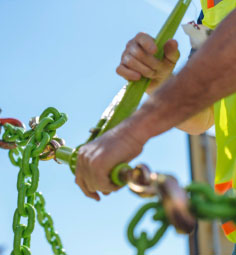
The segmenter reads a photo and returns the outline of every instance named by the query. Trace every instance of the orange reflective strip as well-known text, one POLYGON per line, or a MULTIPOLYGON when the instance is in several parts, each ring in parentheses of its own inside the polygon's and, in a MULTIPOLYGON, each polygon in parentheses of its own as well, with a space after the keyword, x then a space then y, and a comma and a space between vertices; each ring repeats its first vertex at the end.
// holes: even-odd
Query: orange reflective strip
POLYGON ((207 3, 207 8, 211 8, 214 7, 214 0, 208 0, 207 3))
POLYGON ((232 179, 231 181, 223 183, 217 184, 215 184, 215 191, 220 194, 223 194, 232 188, 232 179))
POLYGON ((225 235, 229 235, 230 234, 236 230, 236 226, 234 222, 233 221, 229 221, 223 224, 222 225, 223 230, 225 234, 225 235))

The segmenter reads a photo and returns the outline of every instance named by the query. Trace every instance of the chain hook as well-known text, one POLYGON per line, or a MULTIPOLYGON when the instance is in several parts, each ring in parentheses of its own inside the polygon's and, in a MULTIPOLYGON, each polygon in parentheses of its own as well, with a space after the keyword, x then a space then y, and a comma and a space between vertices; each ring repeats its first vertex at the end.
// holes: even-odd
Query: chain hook
POLYGON ((20 121, 18 119, 12 118, 0 118, 0 126, 3 126, 7 123, 17 127, 20 127, 25 128, 24 124, 20 121))
POLYGON ((141 197, 153 197, 157 196, 161 199, 169 220, 175 227, 178 231, 186 233, 191 233, 195 225, 195 219, 190 212, 189 207, 189 199, 185 190, 179 186, 178 182, 173 176, 167 175, 151 172, 149 168, 145 164, 140 164, 133 169, 129 168, 125 165, 120 165, 120 171, 118 167, 119 178, 121 179, 122 183, 127 184, 130 190, 136 194, 141 197))
POLYGON ((128 185, 131 191, 143 198, 152 197, 156 196, 158 192, 158 189, 156 184, 155 181, 157 177, 157 173, 152 173, 146 164, 139 164, 132 170, 126 172, 126 182, 128 185))
POLYGON ((190 209, 189 199, 185 190, 179 186, 178 181, 173 176, 167 175, 158 175, 157 181, 160 197, 161 195, 163 205, 167 214, 169 220, 175 227, 178 232, 189 233, 193 231, 196 221, 193 215, 191 214, 190 209))
MULTIPOLYGON (((1 127, 8 123, 9 124, 13 125, 13 126, 25 128, 25 126, 22 122, 17 119, 13 118, 0 118, 0 135, 1 133, 1 127)), ((13 149, 17 147, 15 143, 10 142, 6 142, 2 140, 0 140, 0 148, 5 149, 9 149, 7 150, 13 149)), ((2 110, 1 108, 0 111, 0 115, 2 111, 2 110)))

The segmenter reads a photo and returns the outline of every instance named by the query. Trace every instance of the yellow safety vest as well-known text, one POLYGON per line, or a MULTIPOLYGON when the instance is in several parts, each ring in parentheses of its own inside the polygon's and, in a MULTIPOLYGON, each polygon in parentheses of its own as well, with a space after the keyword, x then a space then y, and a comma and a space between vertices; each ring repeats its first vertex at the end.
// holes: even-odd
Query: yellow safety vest
MULTIPOLYGON (((217 160, 215 182, 215 189, 217 193, 224 194, 227 192, 234 192, 233 188, 236 189, 236 93, 230 96, 221 100, 214 105, 215 125, 216 132, 217 154, 217 160)), ((222 20, 232 11, 236 8, 236 0, 201 0, 202 7, 204 15, 203 24, 211 29, 215 29, 222 20)), ((224 232, 229 240, 236 243, 236 225, 234 222, 226 220, 222 225, 224 232)))

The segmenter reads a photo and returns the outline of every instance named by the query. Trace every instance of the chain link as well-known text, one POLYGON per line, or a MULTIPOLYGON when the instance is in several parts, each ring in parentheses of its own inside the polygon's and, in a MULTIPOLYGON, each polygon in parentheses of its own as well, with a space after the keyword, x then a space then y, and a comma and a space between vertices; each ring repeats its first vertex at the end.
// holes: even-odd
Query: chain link
POLYGON ((59 236, 54 230, 52 218, 44 209, 45 202, 41 194, 37 192, 39 177, 39 169, 38 169, 40 154, 42 154, 46 147, 55 135, 56 129, 63 125, 67 120, 67 115, 60 113, 54 108, 48 108, 40 116, 38 125, 29 131, 25 132, 24 128, 14 126, 8 123, 4 125, 5 132, 2 137, 5 142, 15 143, 17 147, 9 151, 9 157, 12 164, 20 168, 18 175, 17 182, 18 197, 17 202, 17 207, 14 214, 13 221, 13 226, 14 238, 12 255, 30 255, 31 235, 34 229, 36 209, 38 214, 37 217, 40 224, 45 230, 47 240, 51 244, 54 254, 59 255, 66 254, 64 250, 59 236), (22 224, 21 221, 22 217, 27 219, 27 225, 22 224))
MULTIPOLYGON (((33 125, 31 130, 27 131, 20 127, 16 127, 8 123, 4 125, 5 131, 3 135, 3 141, 16 144, 18 146, 9 151, 9 157, 12 164, 20 168, 17 180, 17 188, 18 192, 17 207, 14 214, 13 221, 13 225, 14 239, 12 255, 30 255, 31 235, 34 229, 36 214, 39 223, 44 229, 47 241, 49 242, 55 255, 66 255, 60 237, 54 228, 54 224, 51 215, 45 211, 45 201, 41 193, 37 192, 39 177, 39 161, 45 150, 54 137, 57 129, 65 123, 67 119, 66 115, 58 112, 55 108, 47 108, 41 115, 33 125), (22 218, 26 219, 27 224, 22 224, 22 218)), ((144 255, 146 250, 155 245, 163 235, 171 222, 168 213, 164 205, 165 199, 163 195, 161 202, 156 202, 150 203, 142 207, 137 213, 131 222, 128 228, 128 237, 131 244, 136 247, 138 255, 144 255), (151 239, 146 232, 142 232, 138 237, 135 233, 136 227, 149 210, 155 210, 155 214, 152 219, 162 224, 151 239)), ((224 196, 216 195, 209 185, 193 183, 185 189, 188 194, 189 200, 189 209, 193 216, 199 219, 211 220, 216 219, 224 219, 236 221, 236 213, 235 209, 236 203, 236 195, 228 193, 224 196)), ((78 147, 73 153, 70 164, 72 171, 74 171, 78 147)))
POLYGON ((192 183, 185 189, 190 193, 191 197, 190 202, 190 208, 192 212, 198 219, 209 220, 219 219, 222 220, 232 220, 236 222, 236 209, 235 211, 236 203, 236 195, 233 190, 229 191, 224 195, 220 195, 216 194, 212 188, 208 185, 200 183, 192 183))
POLYGON ((37 211, 37 218, 40 225, 44 228, 46 236, 47 241, 51 244, 54 254, 59 255, 66 255, 65 251, 63 248, 63 246, 60 238, 57 232, 55 232, 54 228, 54 224, 50 214, 47 213, 45 209, 45 201, 41 193, 40 192, 36 192, 36 198, 35 207, 37 211))
POLYGON ((146 250, 152 247, 158 242, 165 232, 169 225, 164 209, 161 203, 159 202, 152 202, 143 206, 136 214, 133 218, 128 227, 127 235, 130 242, 137 250, 137 254, 140 255, 144 255, 146 250), (135 234, 135 229, 138 224, 142 221, 145 214, 149 212, 149 210, 155 210, 155 215, 154 213, 153 220, 156 221, 161 222, 161 225, 152 238, 149 238, 146 232, 142 232, 138 238, 135 234))
MULTIPOLYGON (((161 200, 161 202, 155 202, 144 205, 136 214, 133 218, 129 225, 128 230, 128 238, 130 242, 136 249, 138 255, 144 255, 146 250, 155 245, 160 239, 164 234, 167 229, 170 222, 168 216, 167 212, 163 204, 165 200, 161 200), (161 225, 152 239, 148 238, 148 234, 146 232, 142 232, 138 238, 135 234, 135 230, 136 226, 140 223, 147 212, 152 209, 155 209, 155 214, 153 217, 153 221, 158 221, 162 223, 161 225)), ((197 183, 193 182, 188 186, 185 189, 188 194, 189 198, 189 209, 192 215, 198 219, 207 220, 209 221, 218 219, 221 220, 231 220, 236 222, 236 195, 233 190, 224 195, 219 195, 215 193, 211 186, 207 184, 197 183)))

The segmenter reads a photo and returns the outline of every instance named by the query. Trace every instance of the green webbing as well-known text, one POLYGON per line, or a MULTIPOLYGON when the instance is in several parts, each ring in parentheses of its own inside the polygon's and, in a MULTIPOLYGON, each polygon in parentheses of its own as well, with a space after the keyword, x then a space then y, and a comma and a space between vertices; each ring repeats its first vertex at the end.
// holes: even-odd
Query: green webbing
MULTIPOLYGON (((90 141, 99 136, 100 136, 108 130, 116 126, 122 121, 127 118, 135 111, 138 106, 143 95, 151 81, 151 80, 143 77, 138 81, 132 81, 127 84, 119 93, 123 95, 119 99, 112 102, 110 106, 105 111, 102 117, 99 121, 95 129, 96 132, 89 137, 88 141, 90 141)), ((176 5, 174 9, 158 34, 155 39, 155 43, 157 46, 158 50, 155 56, 157 59, 162 60, 164 56, 164 46, 166 42, 174 36, 187 9, 191 2, 191 0, 179 0, 176 5)))
MULTIPOLYGON (((125 119, 129 117, 136 109, 139 104, 141 99, 151 80, 143 77, 142 76, 141 80, 133 82, 129 82, 117 95, 113 100, 109 107, 105 110, 101 118, 95 128, 92 129, 92 133, 87 142, 91 141, 117 125, 125 119)), ((192 0, 179 0, 176 5, 174 9, 158 34, 155 40, 155 42, 158 48, 158 51, 155 57, 160 60, 164 57, 164 46, 167 41, 172 38, 176 32, 185 13, 188 7, 192 0)), ((60 147, 56 153, 56 156, 58 160, 69 165, 73 173, 74 173, 76 165, 76 160, 71 161, 72 157, 68 155, 68 150, 75 151, 67 147, 60 147)), ((74 155, 73 159, 77 157, 74 155)))

